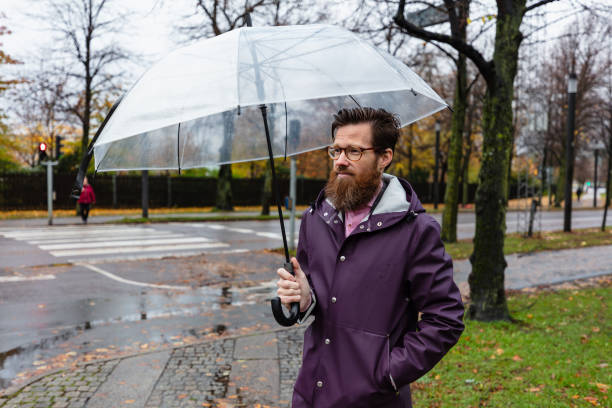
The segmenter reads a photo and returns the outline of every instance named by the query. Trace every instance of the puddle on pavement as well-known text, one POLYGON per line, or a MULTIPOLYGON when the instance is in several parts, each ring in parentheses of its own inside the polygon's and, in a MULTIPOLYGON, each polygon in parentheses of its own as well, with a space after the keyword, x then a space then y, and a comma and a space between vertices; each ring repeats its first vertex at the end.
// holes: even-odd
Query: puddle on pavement
POLYGON ((67 340, 76 334, 79 329, 66 331, 61 334, 43 339, 42 341, 36 344, 32 344, 27 346, 19 346, 5 352, 0 353, 0 390, 9 387, 12 381, 19 373, 32 366, 35 361, 39 359, 41 351, 49 349, 58 344, 67 340))
MULTIPOLYGON (((29 344, 16 347, 0 353, 0 390, 8 388, 20 372, 31 370, 36 367, 32 363, 62 353, 53 353, 53 348, 88 330, 119 323, 133 322, 178 316, 193 316, 216 310, 266 303, 275 295, 275 280, 255 286, 235 288, 229 285, 218 287, 208 287, 186 292, 170 292, 162 293, 158 291, 148 292, 143 290, 138 297, 124 297, 117 299, 106 299, 102 302, 98 299, 81 299, 76 304, 69 305, 67 310, 62 309, 63 317, 68 320, 89 319, 68 329, 63 329, 60 333, 29 344), (117 316, 112 318, 93 319, 96 310, 103 314, 117 316)), ((212 333, 222 336, 229 328, 223 324, 217 324, 211 327, 199 331, 195 329, 182 330, 182 334, 192 336, 197 339, 212 333)), ((171 344, 172 340, 163 335, 154 340, 162 344, 171 344)), ((54 327, 38 327, 36 328, 54 330, 54 327)), ((219 382, 228 381, 225 377, 219 377, 219 382)), ((96 346, 87 344, 95 349, 96 346)), ((63 327, 71 324, 67 322, 63 327)))

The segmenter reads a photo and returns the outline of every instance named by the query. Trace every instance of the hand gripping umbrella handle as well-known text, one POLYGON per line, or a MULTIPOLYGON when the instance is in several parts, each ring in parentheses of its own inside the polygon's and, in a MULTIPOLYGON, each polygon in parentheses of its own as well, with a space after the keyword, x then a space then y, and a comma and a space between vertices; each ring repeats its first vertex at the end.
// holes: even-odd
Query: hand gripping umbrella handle
MULTIPOLYGON (((287 326, 285 327, 293 326, 297 321, 299 313, 299 302, 293 302, 291 305, 290 316, 286 317, 279 297, 275 298, 271 299, 271 305, 273 314, 276 321, 282 326, 287 326)), ((295 276, 292 264, 289 262, 284 264, 284 269, 288 270, 291 274, 295 276)))

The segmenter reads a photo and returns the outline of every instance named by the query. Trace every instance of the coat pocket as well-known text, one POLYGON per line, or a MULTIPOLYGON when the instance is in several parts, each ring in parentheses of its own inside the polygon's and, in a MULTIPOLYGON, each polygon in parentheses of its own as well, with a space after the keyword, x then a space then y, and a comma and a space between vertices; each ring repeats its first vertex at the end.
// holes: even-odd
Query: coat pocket
POLYGON ((390 368, 390 348, 388 336, 368 331, 339 326, 330 327, 330 332, 335 338, 331 337, 329 345, 335 345, 327 349, 326 358, 322 359, 327 379, 330 386, 326 391, 330 393, 330 400, 334 402, 331 406, 369 407, 377 405, 382 401, 395 394, 389 378, 390 368))

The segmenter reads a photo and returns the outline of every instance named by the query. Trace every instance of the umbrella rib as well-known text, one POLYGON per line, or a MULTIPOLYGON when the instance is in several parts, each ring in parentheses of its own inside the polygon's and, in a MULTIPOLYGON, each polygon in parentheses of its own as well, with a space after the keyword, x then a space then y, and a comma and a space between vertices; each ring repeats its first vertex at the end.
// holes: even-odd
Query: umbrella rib
POLYGON ((362 108, 361 104, 359 104, 359 103, 351 94, 347 95, 352 99, 359 108, 362 108))
MULTIPOLYGON (((292 55, 290 57, 284 59, 291 59, 298 58, 323 51, 339 47, 340 46, 351 43, 351 41, 345 41, 335 44, 322 48, 298 54, 292 55)), ((277 57, 281 54, 279 53, 271 56, 267 58, 260 62, 260 64, 275 63, 284 60, 282 59, 272 59, 277 57)))
MULTIPOLYGON (((271 56, 260 63, 264 63, 271 59, 277 57, 275 56, 281 55, 287 51, 295 46, 295 44, 291 44, 293 45, 289 46, 284 49, 280 50, 275 54, 271 56)), ((325 27, 322 28, 314 32, 310 35, 302 39, 302 43, 303 42, 314 36, 322 31, 325 27)), ((256 41, 251 43, 256 47, 259 45, 256 41)))
POLYGON ((238 36, 237 35, 236 57, 236 88, 238 111, 238 115, 240 115, 240 39, 242 36, 242 30, 240 30, 238 36))

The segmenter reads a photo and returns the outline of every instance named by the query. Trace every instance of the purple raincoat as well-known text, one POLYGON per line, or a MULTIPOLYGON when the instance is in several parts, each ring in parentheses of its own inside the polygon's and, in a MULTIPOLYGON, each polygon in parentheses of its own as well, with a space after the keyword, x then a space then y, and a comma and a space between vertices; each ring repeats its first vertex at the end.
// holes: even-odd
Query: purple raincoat
POLYGON ((294 389, 292 406, 296 408, 309 407, 411 407, 409 384, 428 372, 458 340, 463 330, 463 307, 459 291, 453 280, 452 262, 441 241, 438 222, 426 214, 410 185, 404 180, 385 174, 384 179, 387 187, 371 215, 365 218, 346 239, 342 216, 321 193, 312 208, 305 212, 301 224, 297 258, 308 278, 315 297, 314 307, 309 310, 316 318, 305 333, 302 365, 294 389))

